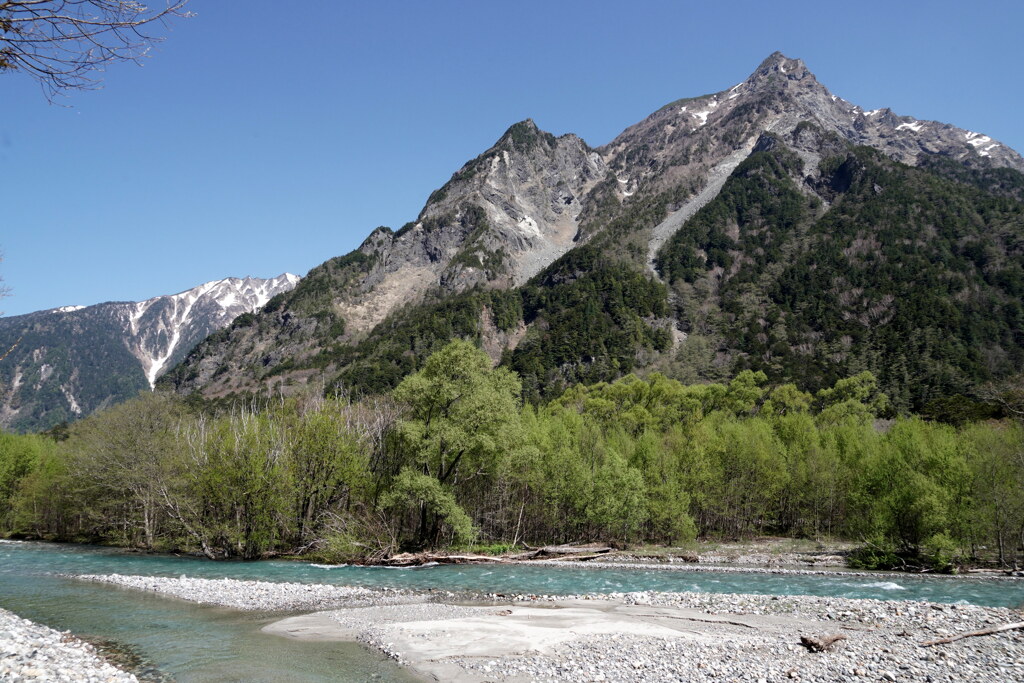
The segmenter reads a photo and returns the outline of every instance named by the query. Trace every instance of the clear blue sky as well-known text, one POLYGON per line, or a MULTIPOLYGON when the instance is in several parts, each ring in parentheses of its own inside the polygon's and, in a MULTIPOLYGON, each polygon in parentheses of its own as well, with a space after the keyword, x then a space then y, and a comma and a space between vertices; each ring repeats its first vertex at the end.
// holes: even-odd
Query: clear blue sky
POLYGON ((143 68, 120 64, 106 71, 103 90, 73 94, 61 106, 49 105, 36 84, 18 74, 0 75, 0 226, 0 276, 13 291, 0 305, 7 315, 63 305, 149 298, 228 276, 296 274, 352 249, 377 225, 397 227, 415 218, 427 196, 465 162, 491 145, 509 125, 528 116, 555 135, 573 131, 596 147, 671 100, 722 90, 742 80, 775 49, 802 59, 831 91, 868 109, 888 106, 900 114, 943 121, 989 135, 1023 151, 1024 4, 1020 0, 964 2, 757 2, 453 1, 309 2, 191 0, 194 18, 177 23, 143 68))

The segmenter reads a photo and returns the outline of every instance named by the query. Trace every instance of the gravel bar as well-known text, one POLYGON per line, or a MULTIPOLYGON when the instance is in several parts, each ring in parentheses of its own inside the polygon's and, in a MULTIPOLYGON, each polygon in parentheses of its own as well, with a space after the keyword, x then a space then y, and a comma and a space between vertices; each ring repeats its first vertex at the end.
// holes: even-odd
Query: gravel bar
POLYGON ((704 573, 724 573, 790 575, 835 576, 866 578, 891 577, 897 578, 918 577, 927 577, 942 580, 946 578, 988 580, 1020 581, 1023 575, 1016 573, 992 573, 984 572, 949 575, 932 573, 916 573, 889 571, 860 571, 837 567, 819 568, 734 563, 726 564, 690 563, 672 558, 659 562, 653 562, 647 558, 606 559, 597 559, 585 561, 568 559, 532 560, 517 562, 524 565, 555 566, 570 568, 617 569, 670 571, 704 573))
POLYGON ((588 635, 563 642, 555 651, 518 653, 495 658, 455 658, 453 662, 476 675, 465 680, 596 681, 650 682, 675 681, 812 681, 818 683, 846 680, 947 682, 951 683, 1024 681, 1024 631, 1018 630, 923 648, 921 642, 1023 620, 1024 614, 1009 609, 909 601, 888 601, 807 596, 770 596, 731 594, 637 592, 602 596, 581 596, 585 599, 618 601, 633 608, 679 609, 678 637, 641 636, 619 633, 588 635), (835 634, 846 636, 827 651, 814 653, 801 645, 801 636, 818 637, 835 634), (698 614, 707 614, 710 622, 701 624, 698 614))
POLYGON ((999 682, 1024 680, 1024 631, 1014 630, 925 648, 926 641, 1023 620, 1024 615, 1011 609, 910 601, 893 601, 810 596, 771 596, 736 594, 638 592, 571 596, 481 595, 469 605, 465 593, 382 590, 364 588, 251 581, 157 578, 110 575, 79 577, 172 595, 196 602, 254 610, 319 609, 319 613, 276 621, 278 634, 296 638, 358 640, 425 675, 445 681, 751 681, 864 681, 999 682), (811 652, 801 645, 801 638, 837 635, 845 636, 826 652, 811 652))
POLYGON ((61 632, 19 617, 5 609, 0 609, 0 680, 13 683, 24 681, 50 681, 64 683, 137 683, 136 676, 119 669, 104 660, 93 646, 65 632, 61 632))
POLYGON ((324 609, 341 606, 353 607, 395 603, 416 599, 411 592, 399 589, 383 588, 371 588, 299 583, 252 581, 229 579, 174 578, 109 574, 105 575, 70 575, 71 578, 116 585, 137 590, 159 593, 202 604, 223 606, 241 610, 260 611, 287 611, 324 609))

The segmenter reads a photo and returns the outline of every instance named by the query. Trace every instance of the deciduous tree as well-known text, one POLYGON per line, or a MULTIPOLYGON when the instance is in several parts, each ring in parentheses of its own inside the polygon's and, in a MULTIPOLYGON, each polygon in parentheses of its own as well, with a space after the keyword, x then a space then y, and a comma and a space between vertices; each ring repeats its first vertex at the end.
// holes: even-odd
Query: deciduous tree
POLYGON ((152 8, 132 0, 0 0, 0 71, 21 72, 36 80, 50 99, 68 90, 95 88, 98 83, 97 76, 109 63, 127 61, 139 63, 153 44, 162 40, 155 30, 172 17, 183 17, 189 14, 184 10, 188 0, 166 0, 162 7, 152 8))

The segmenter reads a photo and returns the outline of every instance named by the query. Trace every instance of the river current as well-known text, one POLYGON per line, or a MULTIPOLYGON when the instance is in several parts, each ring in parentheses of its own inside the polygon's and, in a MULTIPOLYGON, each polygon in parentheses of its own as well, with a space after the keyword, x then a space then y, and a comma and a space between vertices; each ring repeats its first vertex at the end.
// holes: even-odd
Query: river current
POLYGON ((181 683, 216 681, 411 681, 403 669, 356 644, 299 642, 262 634, 259 629, 282 614, 244 613, 229 609, 195 605, 175 599, 65 578, 63 574, 111 573, 158 576, 181 576, 479 592, 559 595, 647 590, 805 595, 912 600, 1014 607, 1024 604, 1024 581, 951 577, 817 575, 595 568, 572 568, 526 565, 454 565, 401 569, 322 565, 279 561, 247 562, 213 562, 198 558, 143 554, 90 546, 0 541, 0 606, 31 620, 89 637, 114 640, 129 647, 181 683))

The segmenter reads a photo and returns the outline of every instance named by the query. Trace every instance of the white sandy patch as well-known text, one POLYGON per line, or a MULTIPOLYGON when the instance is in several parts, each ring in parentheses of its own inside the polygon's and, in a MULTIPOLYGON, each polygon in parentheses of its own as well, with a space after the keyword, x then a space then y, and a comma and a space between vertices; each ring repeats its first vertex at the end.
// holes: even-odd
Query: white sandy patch
POLYGON ((69 404, 70 411, 77 415, 82 415, 82 410, 71 390, 65 386, 60 387, 62 393, 69 404))
POLYGON ((517 222, 517 227, 520 231, 529 236, 539 238, 542 236, 539 226, 536 220, 530 216, 527 215, 517 222))

